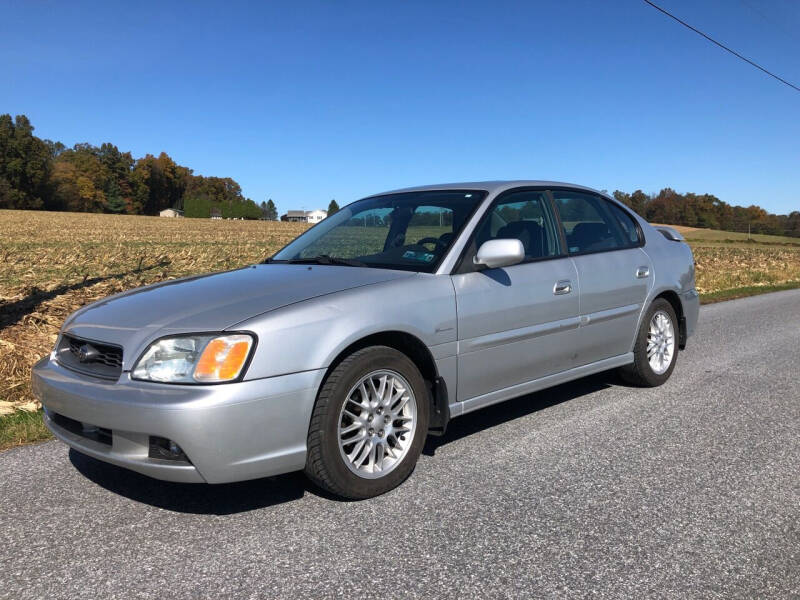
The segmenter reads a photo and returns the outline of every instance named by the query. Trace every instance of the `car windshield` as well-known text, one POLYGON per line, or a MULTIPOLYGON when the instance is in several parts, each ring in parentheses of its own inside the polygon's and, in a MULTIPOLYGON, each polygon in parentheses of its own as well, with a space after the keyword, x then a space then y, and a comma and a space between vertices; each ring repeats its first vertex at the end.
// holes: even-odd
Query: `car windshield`
POLYGON ((466 221, 487 193, 481 190, 438 190, 393 194, 371 197, 350 204, 304 233, 273 256, 268 262, 331 264, 433 272, 452 244, 466 221))

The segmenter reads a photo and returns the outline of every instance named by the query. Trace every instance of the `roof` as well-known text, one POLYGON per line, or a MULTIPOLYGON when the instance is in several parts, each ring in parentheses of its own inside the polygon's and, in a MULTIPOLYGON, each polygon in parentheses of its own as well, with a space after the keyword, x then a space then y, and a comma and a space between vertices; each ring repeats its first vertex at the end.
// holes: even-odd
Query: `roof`
POLYGON ((598 190, 585 186, 566 182, 562 182, 542 180, 495 180, 493 181, 469 182, 461 182, 418 186, 393 190, 372 195, 374 196, 392 193, 400 193, 426 191, 463 189, 468 190, 484 190, 493 195, 512 188, 529 186, 546 187, 564 187, 598 193, 603 193, 598 190))

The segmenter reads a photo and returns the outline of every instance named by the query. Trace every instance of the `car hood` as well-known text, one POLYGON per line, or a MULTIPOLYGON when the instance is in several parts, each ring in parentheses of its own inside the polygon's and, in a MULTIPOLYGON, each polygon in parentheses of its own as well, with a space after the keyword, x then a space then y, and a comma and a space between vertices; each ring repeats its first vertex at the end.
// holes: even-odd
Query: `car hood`
POLYGON ((410 276, 411 272, 356 267, 316 265, 259 264, 232 271, 204 275, 163 282, 117 294, 84 307, 72 315, 65 324, 63 331, 83 338, 121 345, 124 350, 124 369, 131 369, 131 362, 143 349, 143 345, 160 336, 192 332, 222 331, 257 315, 312 298, 353 288, 410 276))

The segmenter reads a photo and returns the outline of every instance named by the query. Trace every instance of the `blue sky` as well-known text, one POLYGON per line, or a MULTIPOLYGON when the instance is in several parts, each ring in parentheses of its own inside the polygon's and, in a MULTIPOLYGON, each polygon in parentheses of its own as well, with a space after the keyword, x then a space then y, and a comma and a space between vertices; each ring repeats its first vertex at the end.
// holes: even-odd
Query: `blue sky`
MULTIPOLYGON (((253 200, 274 199, 279 209, 326 207, 331 197, 343 204, 373 192, 422 183, 509 178, 557 179, 604 189, 654 192, 667 185, 681 191, 712 192, 730 204, 759 204, 776 213, 800 209, 800 94, 728 54, 638 0, 566 1, 546 2, 126 2, 12 2, 3 5, 0 23, 0 112, 29 115, 39 136, 70 144, 112 142, 137 156, 164 151, 199 174, 234 177, 253 200)), ((800 4, 791 0, 706 0, 659 0, 666 9, 800 86, 800 4)))

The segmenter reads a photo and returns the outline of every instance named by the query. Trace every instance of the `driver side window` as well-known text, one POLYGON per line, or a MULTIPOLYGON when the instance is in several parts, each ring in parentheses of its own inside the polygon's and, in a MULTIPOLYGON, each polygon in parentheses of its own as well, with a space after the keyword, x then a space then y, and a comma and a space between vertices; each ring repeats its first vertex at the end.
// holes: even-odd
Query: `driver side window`
POLYGON ((521 190, 503 196, 489 211, 475 233, 475 247, 476 251, 486 241, 496 239, 519 239, 523 244, 526 260, 534 260, 560 255, 559 240, 553 216, 544 192, 521 190))

